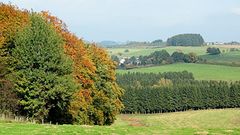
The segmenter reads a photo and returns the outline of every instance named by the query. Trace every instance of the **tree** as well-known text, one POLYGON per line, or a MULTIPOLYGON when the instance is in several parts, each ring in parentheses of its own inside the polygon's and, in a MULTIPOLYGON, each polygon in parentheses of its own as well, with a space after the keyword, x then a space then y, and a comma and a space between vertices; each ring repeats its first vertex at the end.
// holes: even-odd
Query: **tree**
POLYGON ((145 73, 130 73, 122 75, 117 75, 119 85, 125 89, 126 93, 123 97, 123 102, 125 106, 123 112, 130 113, 140 112, 141 113, 166 112, 179 111, 183 111, 191 109, 197 110, 198 109, 203 109, 212 108, 212 109, 232 107, 239 107, 240 99, 240 83, 238 82, 229 83, 225 81, 201 81, 193 80, 193 75, 185 71, 183 72, 169 72, 161 74, 145 73))
POLYGON ((123 93, 122 89, 117 85, 115 77, 115 69, 116 65, 107 54, 107 53, 104 49, 100 48, 93 44, 85 44, 82 40, 78 38, 73 34, 68 31, 66 25, 60 20, 56 17, 52 16, 47 12, 42 12, 42 14, 48 22, 50 22, 58 33, 62 36, 65 42, 64 49, 66 54, 72 58, 73 62, 73 75, 75 80, 81 87, 74 93, 74 97, 70 104, 70 111, 74 121, 74 123, 81 124, 87 124, 108 125, 113 123, 115 119, 117 114, 119 113, 123 106, 121 102, 121 97, 123 93))
POLYGON ((192 63, 196 63, 198 60, 197 54, 192 52, 188 54, 190 62, 189 60, 189 62, 192 63))
POLYGON ((68 109, 69 103, 73 94, 77 87, 71 77, 72 69, 71 67, 72 63, 68 57, 64 55, 63 44, 61 37, 55 32, 54 28, 49 25, 41 16, 35 13, 31 13, 30 18, 30 24, 25 27, 22 31, 17 33, 14 44, 16 45, 12 50, 12 56, 16 62, 12 67, 15 71, 12 75, 12 80, 15 84, 15 90, 18 95, 20 99, 21 113, 29 117, 39 120, 45 120, 54 122, 65 123, 71 122, 69 118, 68 109))
POLYGON ((3 48, 12 47, 13 44, 12 43, 14 37, 17 31, 20 31, 23 27, 24 26, 29 22, 28 12, 26 11, 22 11, 20 10, 16 7, 12 5, 8 5, 1 2, 0 3, 0 33, 1 31, 0 38, 0 46, 1 50, 3 48))
POLYGON ((152 60, 152 64, 160 64, 166 62, 166 63, 170 63, 171 61, 170 62, 171 57, 170 59, 170 55, 166 50, 162 50, 160 51, 156 51, 149 55, 148 58, 152 60))
POLYGON ((162 43, 164 41, 161 39, 157 39, 159 40, 155 40, 150 43, 156 44, 154 43, 162 43))
POLYGON ((94 124, 103 125, 108 125, 113 123, 116 116, 120 111, 123 106, 121 102, 121 97, 124 91, 116 84, 115 73, 116 63, 112 62, 106 51, 92 44, 87 44, 69 31, 63 21, 54 16, 52 16, 47 12, 42 12, 38 14, 20 10, 16 7, 0 3, 0 54, 0 74, 4 74, 4 78, 0 78, 0 92, 1 108, 6 108, 5 105, 10 105, 9 99, 14 99, 12 95, 17 95, 17 102, 20 106, 17 111, 22 115, 39 120, 43 120, 61 123, 94 124))
POLYGON ((113 55, 112 54, 111 59, 114 61, 118 64, 120 61, 119 57, 115 55, 113 55))
POLYGON ((127 53, 130 51, 127 49, 125 49, 124 52, 127 53))
POLYGON ((2 63, 0 63, 0 113, 8 114, 11 113, 15 113, 17 111, 18 105, 18 99, 16 93, 14 93, 13 88, 13 84, 8 80, 7 79, 6 74, 7 76, 8 72, 5 65, 2 63))
POLYGON ((221 53, 220 49, 218 48, 212 47, 208 47, 207 49, 207 53, 209 53, 211 55, 217 55, 221 53))
POLYGON ((172 87, 173 85, 172 81, 169 79, 161 78, 157 84, 156 84, 152 86, 156 88, 161 87, 172 87))
POLYGON ((2 3, 0 3, 0 111, 1 113, 16 114, 18 110, 19 100, 16 93, 12 90, 14 90, 14 84, 9 78, 9 74, 13 72, 13 69, 9 66, 14 62, 12 57, 11 56, 11 50, 14 46, 14 38, 17 32, 22 30, 25 25, 29 22, 29 19, 28 12, 19 10, 18 8, 14 6, 9 4, 9 5, 2 3))
POLYGON ((133 65, 137 65, 137 58, 134 56, 133 56, 129 58, 130 63, 133 65))
POLYGON ((104 49, 100 48, 99 48, 95 45, 91 45, 93 46, 89 46, 89 49, 92 53, 92 59, 93 61, 96 65, 96 71, 97 75, 95 78, 94 86, 95 88, 92 92, 93 96, 93 100, 92 104, 95 108, 95 112, 92 116, 95 123, 95 124, 102 125, 109 125, 113 123, 116 118, 116 115, 120 112, 123 107, 122 101, 123 89, 119 87, 117 83, 116 84, 115 71, 116 67, 114 63, 112 62, 107 54, 104 49))
POLYGON ((174 52, 173 53, 171 56, 172 57, 174 62, 184 62, 184 58, 185 54, 181 52, 176 52, 178 51, 174 52))
POLYGON ((167 45, 174 46, 200 46, 204 44, 204 40, 202 36, 199 34, 179 34, 167 39, 167 45))

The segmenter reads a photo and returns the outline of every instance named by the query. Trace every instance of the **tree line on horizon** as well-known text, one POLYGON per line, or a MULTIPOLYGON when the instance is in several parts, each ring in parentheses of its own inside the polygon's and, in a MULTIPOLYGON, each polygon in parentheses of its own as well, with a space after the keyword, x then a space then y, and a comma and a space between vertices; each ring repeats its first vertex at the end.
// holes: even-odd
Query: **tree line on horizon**
POLYGON ((159 51, 155 51, 149 55, 145 56, 140 55, 139 57, 133 56, 129 58, 123 58, 122 59, 124 59, 124 62, 121 62, 121 58, 120 59, 118 56, 114 55, 111 56, 111 59, 117 63, 119 64, 118 68, 123 69, 128 69, 135 68, 139 66, 158 65, 163 65, 177 63, 181 62, 184 63, 194 63, 201 62, 204 60, 197 56, 197 54, 192 52, 187 54, 180 51, 176 51, 174 52, 170 55, 165 49, 159 51))
POLYGON ((132 47, 149 46, 156 47, 173 46, 200 46, 204 45, 205 42, 203 38, 200 34, 191 34, 185 33, 187 34, 178 34, 168 38, 167 41, 163 41, 162 39, 157 39, 151 42, 147 41, 141 41, 143 42, 137 41, 129 41, 125 43, 119 43, 112 41, 103 41, 99 43, 97 43, 101 46, 109 48, 120 47, 132 47))
POLYGON ((100 125, 109 125, 113 123, 117 115, 123 107, 122 98, 123 91, 116 82, 115 73, 116 66, 104 49, 98 47, 94 44, 84 42, 68 30, 66 24, 61 20, 47 12, 42 12, 38 13, 33 11, 21 10, 17 7, 9 4, 0 3, 0 81, 0 113, 9 114, 13 114, 19 116, 24 116, 39 121, 63 124, 62 123, 100 125))

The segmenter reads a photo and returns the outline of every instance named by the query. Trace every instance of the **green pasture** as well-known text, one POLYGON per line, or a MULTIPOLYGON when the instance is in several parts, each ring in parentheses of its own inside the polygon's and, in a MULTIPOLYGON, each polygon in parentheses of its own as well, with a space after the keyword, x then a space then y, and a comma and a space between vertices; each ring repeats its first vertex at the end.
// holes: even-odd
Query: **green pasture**
POLYGON ((206 53, 206 51, 207 47, 203 46, 205 47, 181 47, 183 46, 176 47, 172 47, 173 46, 169 47, 157 48, 109 48, 108 51, 110 55, 117 55, 121 54, 124 57, 138 56, 143 55, 143 56, 151 54, 152 52, 165 49, 166 50, 171 54, 175 51, 181 51, 185 53, 188 53, 193 52, 199 55, 205 55, 206 53), (126 49, 130 52, 125 52, 126 49))
POLYGON ((203 55, 199 57, 206 59, 207 59, 208 62, 214 63, 225 64, 223 63, 235 65, 240 65, 240 51, 236 51, 234 52, 229 52, 223 53, 219 55, 203 55))
MULTIPOLYGON (((200 56, 201 55, 207 55, 206 50, 209 47, 215 47, 220 48, 224 55, 225 53, 227 54, 226 56, 232 55, 231 52, 230 53, 230 48, 236 48, 240 49, 240 46, 234 46, 226 45, 218 46, 220 45, 215 45, 213 46, 200 46, 196 47, 190 46, 170 46, 158 48, 147 47, 131 48, 108 48, 107 51, 108 51, 110 55, 117 55, 121 54, 121 56, 126 57, 145 55, 148 55, 155 51, 161 50, 165 49, 166 50, 171 54, 175 51, 180 51, 186 53, 194 52, 195 53, 200 56), (127 50, 130 52, 125 52, 125 50, 127 50)), ((240 52, 239 50, 238 52, 232 54, 235 55, 237 53, 238 57, 240 52)))
POLYGON ((98 126, 76 125, 59 125, 39 124, 21 123, 11 122, 13 123, 0 122, 0 134, 3 135, 89 135, 151 135, 155 134, 174 135, 194 135, 192 134, 200 135, 215 134, 220 135, 227 134, 236 135, 240 134, 240 109, 221 109, 219 110, 204 110, 194 111, 178 112, 159 114, 123 114, 118 116, 116 121, 113 125, 109 126, 98 126))
POLYGON ((235 67, 220 65, 201 64, 189 63, 178 63, 176 64, 172 64, 159 66, 149 67, 137 68, 129 70, 117 70, 117 73, 137 72, 148 72, 146 73, 153 72, 151 73, 166 72, 183 71, 185 70, 189 72, 192 72, 196 80, 220 80, 235 81, 240 80, 240 67, 235 67))

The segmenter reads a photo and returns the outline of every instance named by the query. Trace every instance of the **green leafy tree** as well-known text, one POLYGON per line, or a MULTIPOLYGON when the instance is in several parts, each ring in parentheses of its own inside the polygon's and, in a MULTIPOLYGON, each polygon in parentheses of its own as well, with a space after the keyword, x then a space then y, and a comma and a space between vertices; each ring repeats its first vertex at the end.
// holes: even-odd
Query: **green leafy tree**
POLYGON ((18 100, 17 96, 13 91, 13 84, 8 80, 7 79, 6 74, 7 76, 8 72, 5 64, 1 63, 0 64, 0 113, 8 114, 15 113, 17 110, 18 104, 18 100))
POLYGON ((14 43, 15 46, 12 50, 12 56, 15 60, 15 64, 11 65, 14 70, 11 78, 15 85, 16 92, 20 99, 21 113, 31 118, 43 121, 47 120, 48 121, 63 123, 71 122, 70 119, 70 115, 68 115, 68 106, 71 99, 73 93, 77 87, 74 83, 71 75, 72 71, 70 59, 64 55, 63 46, 63 42, 60 36, 55 32, 54 28, 49 25, 39 14, 32 13, 30 16, 30 24, 23 29, 23 31, 17 33, 14 43))
POLYGON ((170 61, 171 58, 169 53, 165 50, 160 50, 162 51, 156 51, 149 55, 148 58, 152 60, 152 64, 159 64, 164 63, 162 64, 171 63, 171 59, 170 61))
POLYGON ((120 61, 119 57, 115 55, 113 55, 112 54, 111 59, 117 63, 121 62, 120 61))
POLYGON ((183 52, 172 52, 174 53, 170 56, 172 57, 174 62, 184 62, 184 58, 185 56, 183 52))
POLYGON ((217 55, 221 53, 220 49, 218 48, 213 47, 209 47, 208 49, 207 47, 207 53, 211 55, 217 55))
POLYGON ((185 55, 185 58, 189 59, 184 61, 187 61, 185 62, 192 63, 196 63, 198 61, 198 57, 196 53, 191 52, 191 53, 185 55))
POLYGON ((204 40, 202 36, 199 34, 179 34, 167 39, 167 45, 174 46, 200 46, 204 44, 204 40))
POLYGON ((153 44, 159 44, 163 42, 163 40, 162 39, 158 39, 151 42, 153 44))
POLYGON ((93 97, 92 106, 94 107, 93 112, 94 113, 90 112, 89 117, 92 122, 93 120, 93 124, 102 125, 109 125, 113 123, 116 118, 116 116, 120 111, 123 107, 122 101, 123 89, 119 87, 117 83, 116 82, 115 73, 115 69, 116 69, 114 64, 110 59, 110 57, 106 54, 104 50, 93 45, 94 46, 89 46, 89 48, 88 49, 92 51, 92 59, 96 65, 96 73, 97 75, 92 79, 96 80, 94 82, 94 89, 92 92, 93 97))

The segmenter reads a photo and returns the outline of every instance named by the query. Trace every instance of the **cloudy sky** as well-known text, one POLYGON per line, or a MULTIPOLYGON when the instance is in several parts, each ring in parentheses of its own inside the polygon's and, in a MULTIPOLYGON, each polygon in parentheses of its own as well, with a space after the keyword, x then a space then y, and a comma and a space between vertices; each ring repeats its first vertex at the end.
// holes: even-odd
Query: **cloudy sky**
POLYGON ((6 3, 10 2, 18 7, 36 11, 48 10, 54 15, 65 21, 71 31, 86 40, 98 42, 103 40, 126 41, 151 41, 157 39, 161 39, 165 40, 172 35, 183 33, 200 33, 206 41, 240 41, 240 0, 0 0, 2 2, 6 3))

